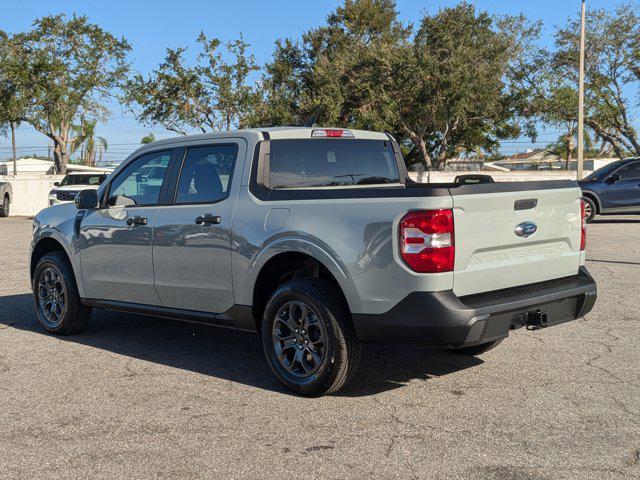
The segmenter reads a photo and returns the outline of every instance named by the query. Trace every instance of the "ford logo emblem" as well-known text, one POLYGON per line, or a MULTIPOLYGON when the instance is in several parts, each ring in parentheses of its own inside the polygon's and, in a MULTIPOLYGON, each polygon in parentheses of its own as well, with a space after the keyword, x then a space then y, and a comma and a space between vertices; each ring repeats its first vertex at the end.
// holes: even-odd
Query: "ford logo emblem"
POLYGON ((524 222, 517 225, 514 230, 516 235, 523 238, 526 238, 532 235, 537 231, 537 225, 531 222, 524 222))

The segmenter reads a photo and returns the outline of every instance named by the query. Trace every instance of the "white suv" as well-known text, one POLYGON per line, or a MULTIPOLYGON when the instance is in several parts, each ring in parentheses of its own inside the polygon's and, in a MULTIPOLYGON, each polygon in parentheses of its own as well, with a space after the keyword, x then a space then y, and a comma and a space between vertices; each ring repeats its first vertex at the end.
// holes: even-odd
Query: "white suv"
POLYGON ((67 174, 60 182, 54 182, 56 188, 52 189, 49 194, 49 206, 62 203, 66 203, 74 201, 76 196, 79 191, 87 189, 97 189, 104 181, 109 173, 110 172, 75 172, 67 174))

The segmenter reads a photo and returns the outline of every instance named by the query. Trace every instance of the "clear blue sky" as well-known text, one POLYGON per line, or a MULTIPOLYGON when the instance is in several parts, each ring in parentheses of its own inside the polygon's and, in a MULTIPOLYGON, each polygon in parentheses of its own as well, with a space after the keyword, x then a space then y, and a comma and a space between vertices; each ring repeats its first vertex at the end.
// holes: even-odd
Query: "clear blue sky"
MULTIPOLYGON (((69 15, 74 13, 87 15, 91 20, 116 35, 126 37, 132 45, 131 60, 135 70, 146 74, 154 69, 163 58, 165 48, 171 46, 191 46, 200 31, 223 40, 235 39, 242 32, 258 62, 262 64, 270 58, 276 38, 299 37, 305 30, 322 24, 328 14, 341 2, 337 0, 260 1, 254 0, 221 1, 191 0, 172 1, 158 0, 22 0, 3 10, 0 29, 12 32, 28 29, 36 17, 63 12, 69 15)), ((581 0, 476 0, 469 2, 496 15, 524 13, 528 18, 543 20, 545 27, 545 42, 550 42, 553 25, 563 25, 569 16, 578 16, 581 0)), ((152 131, 158 139, 174 135, 158 127, 150 128, 139 126, 131 116, 115 104, 112 120, 98 126, 98 134, 107 138, 110 145, 108 158, 118 161, 135 149, 141 137, 152 131)), ((453 5, 458 1, 410 0, 396 0, 402 21, 417 23, 422 13, 436 11, 441 7, 453 5)), ((47 139, 27 125, 22 125, 18 131, 19 156, 34 153, 46 154, 47 139)), ((591 8, 613 8, 622 1, 615 0, 586 0, 591 8)), ((8 158, 10 143, 8 138, 0 138, 0 159, 8 158)), ((534 145, 522 143, 504 144, 503 151, 510 152, 534 145)), ((542 146, 554 139, 554 134, 548 133, 540 137, 538 146, 542 146)))

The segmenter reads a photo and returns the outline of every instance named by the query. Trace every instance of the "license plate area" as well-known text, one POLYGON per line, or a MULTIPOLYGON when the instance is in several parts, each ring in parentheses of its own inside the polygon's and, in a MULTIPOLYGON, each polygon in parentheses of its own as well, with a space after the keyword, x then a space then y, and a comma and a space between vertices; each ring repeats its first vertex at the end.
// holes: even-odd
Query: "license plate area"
POLYGON ((503 336, 506 332, 504 327, 508 325, 508 330, 513 330, 525 327, 530 330, 534 330, 560 324, 575 319, 577 314, 577 297, 571 297, 555 301, 523 308, 514 311, 492 314, 488 320, 484 337, 503 336))

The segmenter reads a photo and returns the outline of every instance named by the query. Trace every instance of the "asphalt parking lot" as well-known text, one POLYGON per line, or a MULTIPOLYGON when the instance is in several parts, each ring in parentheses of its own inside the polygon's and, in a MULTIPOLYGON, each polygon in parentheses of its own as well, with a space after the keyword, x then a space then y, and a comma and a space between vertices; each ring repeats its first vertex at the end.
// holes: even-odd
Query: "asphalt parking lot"
POLYGON ((575 479, 640 478, 640 217, 602 217, 589 226, 588 267, 598 282, 599 298, 594 310, 585 319, 537 332, 516 331, 498 348, 474 359, 417 348, 366 346, 356 381, 346 390, 317 400, 291 396, 277 384, 262 358, 257 337, 231 331, 133 315, 96 311, 86 334, 63 338, 48 336, 35 320, 30 293, 27 258, 31 220, 14 218, 0 219, 0 478, 374 478, 575 479))

